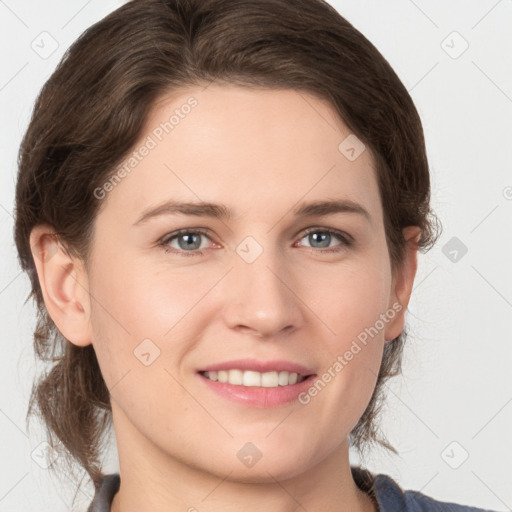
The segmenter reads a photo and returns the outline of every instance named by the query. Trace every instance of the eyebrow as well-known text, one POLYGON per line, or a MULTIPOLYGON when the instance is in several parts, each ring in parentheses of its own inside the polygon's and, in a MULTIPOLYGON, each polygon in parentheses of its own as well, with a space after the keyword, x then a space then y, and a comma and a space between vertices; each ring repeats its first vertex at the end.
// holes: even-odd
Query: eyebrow
MULTIPOLYGON (((157 206, 144 210, 142 214, 134 224, 134 226, 142 224, 153 218, 165 215, 172 215, 179 214, 202 217, 209 217, 223 220, 227 220, 233 217, 233 212, 226 205, 208 202, 182 202, 170 200, 157 206)), ((351 200, 343 199, 338 200, 322 201, 315 201, 307 203, 302 203, 292 210, 295 217, 299 218, 330 215, 340 213, 349 213, 362 215, 365 219, 371 223, 371 217, 369 213, 362 205, 351 200)))

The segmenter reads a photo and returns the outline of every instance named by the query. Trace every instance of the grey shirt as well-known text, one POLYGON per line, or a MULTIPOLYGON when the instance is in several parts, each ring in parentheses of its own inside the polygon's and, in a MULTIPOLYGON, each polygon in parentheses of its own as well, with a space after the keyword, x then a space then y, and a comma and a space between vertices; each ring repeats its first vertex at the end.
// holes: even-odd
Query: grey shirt
MULTIPOLYGON (((378 512, 497 512, 494 511, 435 500, 419 492, 409 490, 403 491, 395 481, 385 474, 374 475, 369 471, 356 466, 351 466, 354 480, 360 489, 369 494, 377 505, 378 512)), ((86 512, 110 512, 110 506, 113 498, 119 489, 120 483, 120 475, 116 473, 104 476, 96 490, 95 496, 86 512)))

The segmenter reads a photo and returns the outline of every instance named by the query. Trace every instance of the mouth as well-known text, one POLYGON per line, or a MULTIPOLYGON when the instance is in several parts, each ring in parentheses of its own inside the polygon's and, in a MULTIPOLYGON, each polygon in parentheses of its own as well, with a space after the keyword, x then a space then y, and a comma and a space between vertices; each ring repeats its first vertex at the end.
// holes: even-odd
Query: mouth
POLYGON ((298 395, 310 386, 316 375, 313 370, 304 366, 287 361, 263 361, 247 359, 227 362, 201 369, 197 373, 206 386, 207 390, 230 401, 247 406, 263 408, 270 408, 289 404, 297 400, 298 395))
POLYGON ((198 372, 204 377, 215 382, 225 383, 237 386, 275 388, 282 386, 290 386, 302 382, 307 379, 310 375, 303 375, 299 373, 282 370, 279 371, 261 372, 250 370, 230 369, 228 370, 210 371, 198 372))

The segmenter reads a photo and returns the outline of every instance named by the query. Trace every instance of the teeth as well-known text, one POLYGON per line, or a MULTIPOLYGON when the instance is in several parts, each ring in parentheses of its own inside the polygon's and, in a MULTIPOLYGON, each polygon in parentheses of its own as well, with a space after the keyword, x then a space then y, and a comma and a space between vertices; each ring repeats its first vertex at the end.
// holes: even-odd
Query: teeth
POLYGON ((280 371, 274 371, 262 373, 255 371, 244 371, 237 369, 224 370, 204 372, 203 375, 213 381, 235 385, 242 385, 248 387, 263 387, 274 388, 280 386, 292 385, 303 381, 305 377, 294 372, 280 371))
MULTIPOLYGON (((261 386, 261 380, 262 376, 263 375, 258 372, 252 371, 247 371, 243 372, 243 380, 242 385, 250 387, 255 386, 261 386)), ((229 372, 231 375, 231 370, 229 372)))

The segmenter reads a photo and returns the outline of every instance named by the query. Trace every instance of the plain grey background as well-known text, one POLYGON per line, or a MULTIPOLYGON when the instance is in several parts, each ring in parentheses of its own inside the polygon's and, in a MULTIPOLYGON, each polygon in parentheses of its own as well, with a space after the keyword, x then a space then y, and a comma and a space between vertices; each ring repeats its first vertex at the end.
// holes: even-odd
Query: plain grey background
MULTIPOLYGON (((410 333, 404 359, 403 374, 388 385, 388 399, 381 428, 401 455, 397 456, 375 449, 367 466, 374 472, 390 474, 404 488, 418 490, 437 499, 504 511, 512 509, 512 326, 512 31, 512 0, 394 0, 388 1, 334 0, 329 2, 371 41, 389 61, 413 97, 423 121, 432 175, 433 205, 445 229, 436 247, 419 258, 419 270, 408 314, 410 333)), ((68 511, 77 486, 70 477, 55 478, 42 460, 45 437, 35 421, 28 434, 25 427, 25 414, 34 374, 38 369, 31 344, 36 311, 31 303, 23 304, 29 292, 29 280, 20 270, 12 237, 17 151, 37 94, 69 45, 89 26, 120 5, 122 1, 0 0, 1 75, 0 80, 1 138, 0 235, 1 239, 0 306, 2 342, 0 408, 1 453, 0 512, 68 511)), ((79 491, 76 510, 85 510, 93 495, 92 485, 79 491)), ((106 470, 117 470, 115 446, 106 457, 106 470)), ((352 463, 359 462, 354 453, 352 463)))

